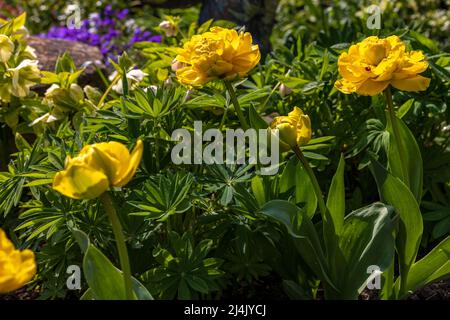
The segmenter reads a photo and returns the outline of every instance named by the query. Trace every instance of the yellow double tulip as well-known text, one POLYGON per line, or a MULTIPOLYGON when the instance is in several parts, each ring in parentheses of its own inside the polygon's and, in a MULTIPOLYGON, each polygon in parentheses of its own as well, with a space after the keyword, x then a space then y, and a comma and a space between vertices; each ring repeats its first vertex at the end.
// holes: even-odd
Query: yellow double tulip
POLYGON ((258 45, 253 45, 251 33, 243 32, 238 33, 236 30, 217 27, 213 27, 210 31, 202 34, 193 36, 190 41, 186 42, 175 59, 185 67, 176 70, 178 80, 186 85, 199 86, 216 79, 222 79, 231 80, 239 76, 244 76, 257 65, 260 59, 260 53, 258 45))
POLYGON ((310 141, 311 137, 311 124, 309 116, 304 114, 302 110, 298 107, 294 107, 294 110, 289 113, 288 116, 280 116, 275 118, 270 125, 270 129, 278 129, 279 134, 280 146, 280 150, 286 151, 297 146, 301 146, 306 144, 310 141))
POLYGON ((392 36, 382 39, 372 35, 361 42, 351 46, 348 52, 342 53, 338 60, 338 65, 339 71, 343 79, 339 80, 335 83, 336 88, 342 92, 348 94, 356 92, 361 95, 373 96, 383 91, 390 85, 400 90, 407 91, 422 91, 427 89, 430 83, 430 79, 417 74, 424 72, 428 67, 425 57, 421 51, 416 51, 406 52, 406 46, 398 36, 392 36))
POLYGON ((18 289, 23 286, 28 282, 29 282, 36 272, 36 266, 34 254, 32 251, 27 249, 22 251, 16 250, 10 240, 6 236, 5 232, 0 227, 0 294, 11 292, 18 289))
POLYGON ((143 152, 143 143, 139 139, 131 154, 123 144, 116 142, 99 143, 85 146, 76 158, 67 157, 66 161, 65 170, 58 172, 53 181, 53 188, 64 195, 74 199, 92 199, 99 196, 112 187, 121 187, 127 184, 134 175, 141 160, 143 152))

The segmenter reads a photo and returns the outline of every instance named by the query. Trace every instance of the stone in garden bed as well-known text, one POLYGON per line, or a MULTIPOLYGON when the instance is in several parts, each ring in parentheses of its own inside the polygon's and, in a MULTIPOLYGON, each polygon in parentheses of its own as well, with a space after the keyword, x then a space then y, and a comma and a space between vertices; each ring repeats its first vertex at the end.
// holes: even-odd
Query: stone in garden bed
MULTIPOLYGON (((93 62, 88 64, 85 70, 78 79, 78 83, 83 86, 88 84, 95 87, 103 87, 103 83, 94 65, 95 62, 105 75, 107 75, 105 67, 102 63, 103 56, 97 47, 92 46, 79 42, 56 39, 49 39, 30 36, 27 40, 30 46, 35 49, 37 57, 39 61, 39 68, 44 71, 50 71, 54 72, 56 62, 59 56, 67 52, 71 55, 77 68, 80 68, 88 62, 93 62)), ((37 86, 36 91, 40 92, 43 90, 44 86, 37 86)))

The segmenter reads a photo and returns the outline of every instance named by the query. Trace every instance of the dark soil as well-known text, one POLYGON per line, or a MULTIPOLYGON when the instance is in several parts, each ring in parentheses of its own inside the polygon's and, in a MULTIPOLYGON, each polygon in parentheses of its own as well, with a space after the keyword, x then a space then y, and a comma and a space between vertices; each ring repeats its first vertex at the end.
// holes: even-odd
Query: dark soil
MULTIPOLYGON (((269 277, 255 281, 252 285, 245 284, 240 284, 243 286, 226 290, 220 298, 223 299, 244 300, 248 299, 267 300, 271 300, 280 301, 289 299, 281 287, 281 281, 277 282, 275 281, 280 280, 273 277, 269 277)), ((408 300, 450 300, 450 279, 446 280, 442 280, 429 285, 417 291, 406 299, 408 300)), ((27 290, 26 288, 22 288, 14 292, 6 295, 0 295, 0 300, 33 300, 39 298, 39 292, 27 290)), ((378 290, 365 290, 360 295, 359 300, 378 300, 378 290)))
POLYGON ((450 300, 450 279, 446 280, 438 281, 423 288, 417 291, 407 299, 409 300, 450 300))
POLYGON ((27 288, 21 288, 9 294, 5 295, 0 295, 0 300, 34 300, 38 298, 39 297, 39 293, 40 292, 36 291, 27 290, 27 288))

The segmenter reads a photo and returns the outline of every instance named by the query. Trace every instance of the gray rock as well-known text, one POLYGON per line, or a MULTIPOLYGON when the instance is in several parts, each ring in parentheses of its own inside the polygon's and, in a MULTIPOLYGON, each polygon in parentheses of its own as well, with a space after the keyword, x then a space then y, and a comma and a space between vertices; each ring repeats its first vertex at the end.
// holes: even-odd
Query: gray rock
MULTIPOLYGON (((98 48, 79 42, 56 39, 49 39, 30 36, 27 40, 29 45, 36 50, 36 54, 39 61, 39 66, 41 70, 54 72, 57 59, 61 55, 67 52, 71 55, 77 68, 81 68, 83 65, 87 67, 78 79, 78 84, 83 86, 88 84, 95 87, 103 87, 104 85, 94 65, 94 62, 101 71, 106 75, 105 67, 102 62, 103 57, 98 48)), ((38 86, 37 91, 41 91, 42 86, 38 86)))

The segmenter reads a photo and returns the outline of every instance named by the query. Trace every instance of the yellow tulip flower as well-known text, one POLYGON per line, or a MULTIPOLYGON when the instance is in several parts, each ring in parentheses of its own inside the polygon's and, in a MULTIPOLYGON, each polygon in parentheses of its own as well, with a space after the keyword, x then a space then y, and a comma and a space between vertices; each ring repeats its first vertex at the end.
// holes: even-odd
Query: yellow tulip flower
POLYGON ((297 146, 301 146, 306 144, 310 141, 311 137, 311 124, 309 116, 304 114, 302 110, 298 107, 294 107, 294 110, 289 113, 288 116, 280 116, 275 118, 272 122, 270 126, 271 130, 275 129, 279 129, 280 150, 286 151, 297 146))
POLYGON ((92 199, 99 196, 112 187, 121 187, 127 184, 134 175, 141 160, 143 152, 143 143, 139 139, 131 155, 127 148, 122 144, 117 142, 110 142, 88 145, 83 148, 77 157, 73 158, 67 157, 66 162, 65 169, 57 173, 53 181, 53 188, 64 195, 74 199, 92 199))
POLYGON ((176 60, 187 65, 176 71, 177 77, 181 83, 194 86, 199 86, 216 79, 223 79, 230 80, 235 78, 244 76, 257 65, 260 59, 260 53, 258 45, 253 45, 251 33, 243 32, 238 33, 236 30, 217 27, 213 27, 210 31, 202 34, 193 36, 179 51, 176 60))
POLYGON ((400 90, 407 91, 423 91, 427 89, 430 83, 430 79, 417 74, 424 72, 428 67, 425 57, 421 51, 416 51, 406 52, 405 45, 398 36, 392 36, 382 39, 372 35, 361 42, 351 46, 348 52, 342 53, 338 60, 338 67, 342 78, 335 83, 335 87, 342 92, 348 94, 356 92, 361 95, 373 96, 383 91, 390 85, 400 90))
POLYGON ((16 250, 10 240, 6 236, 5 232, 0 227, 0 294, 11 292, 20 288, 32 279, 36 272, 36 266, 34 254, 32 251, 27 249, 22 251, 16 250))

